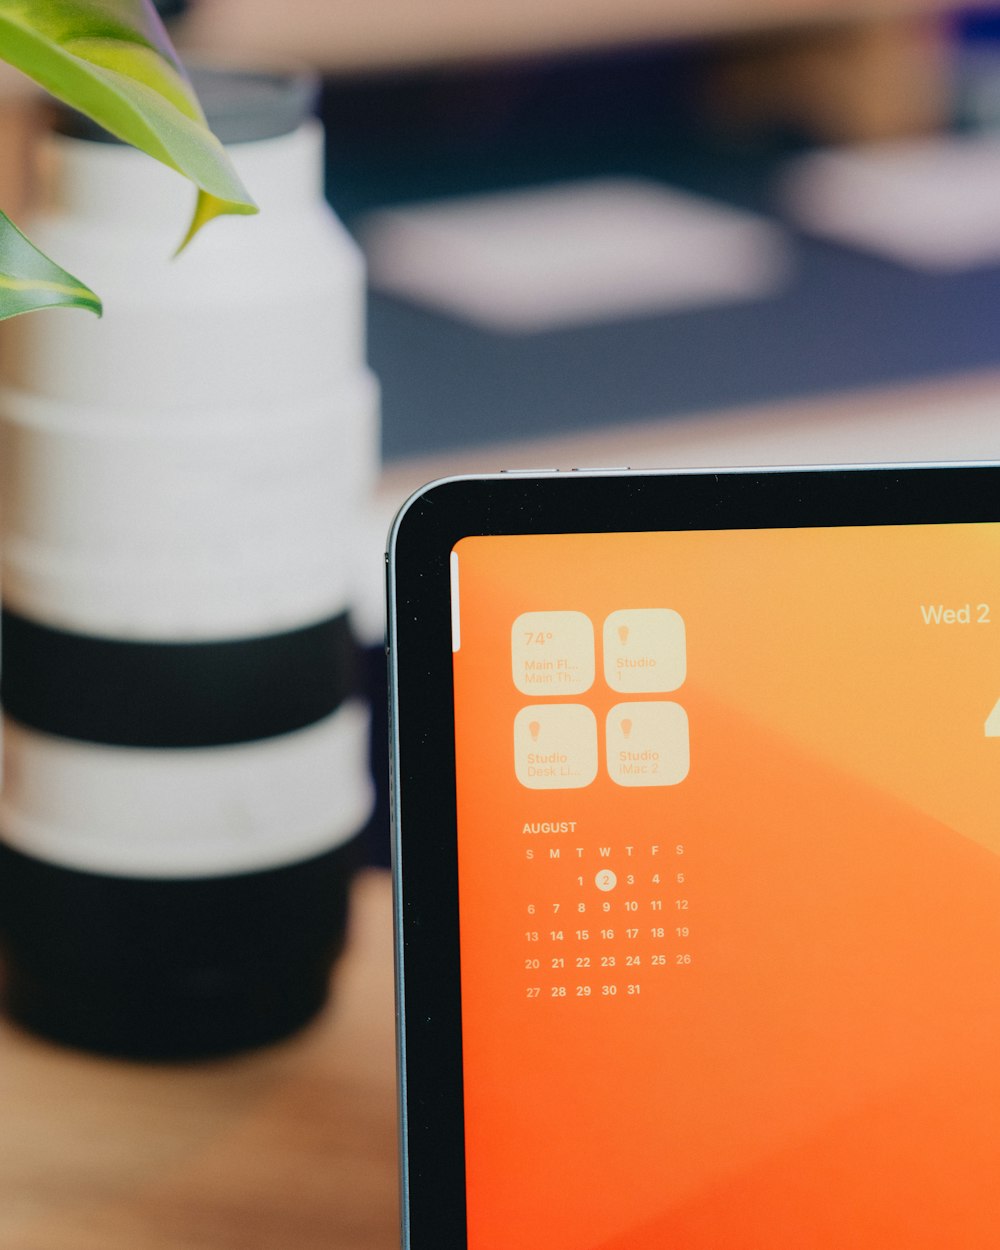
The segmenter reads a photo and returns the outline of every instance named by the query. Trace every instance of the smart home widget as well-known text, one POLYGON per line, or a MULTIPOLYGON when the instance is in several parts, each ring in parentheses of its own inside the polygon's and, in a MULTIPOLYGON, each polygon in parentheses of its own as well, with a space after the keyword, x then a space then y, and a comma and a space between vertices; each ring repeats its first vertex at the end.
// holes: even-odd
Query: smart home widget
MULTIPOLYGON (((596 778, 602 764, 610 778, 620 786, 671 786, 683 781, 689 770, 688 717, 679 702, 650 698, 627 698, 612 705, 599 725, 594 708, 573 698, 594 690, 598 669, 595 623, 584 612, 570 611, 526 611, 513 622, 511 634, 512 677, 516 690, 537 700, 519 709, 514 720, 514 758, 517 780, 529 789, 569 789, 589 786, 596 778)), ((683 618, 671 608, 618 609, 606 617, 601 628, 603 686, 626 696, 649 696, 675 692, 686 678, 686 639, 683 618)))

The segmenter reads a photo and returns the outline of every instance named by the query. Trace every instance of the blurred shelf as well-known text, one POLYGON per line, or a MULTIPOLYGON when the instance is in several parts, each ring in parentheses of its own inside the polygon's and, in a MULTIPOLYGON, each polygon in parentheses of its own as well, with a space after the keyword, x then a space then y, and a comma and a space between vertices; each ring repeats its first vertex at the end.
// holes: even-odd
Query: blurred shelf
POLYGON ((369 70, 500 57, 514 57, 653 41, 732 35, 797 24, 865 24, 877 20, 920 17, 943 12, 952 6, 931 0, 777 0, 632 0, 508 0, 503 4, 457 0, 371 0, 363 6, 343 0, 286 0, 280 7, 269 0, 199 0, 186 29, 193 42, 233 55, 301 56, 329 71, 369 70))

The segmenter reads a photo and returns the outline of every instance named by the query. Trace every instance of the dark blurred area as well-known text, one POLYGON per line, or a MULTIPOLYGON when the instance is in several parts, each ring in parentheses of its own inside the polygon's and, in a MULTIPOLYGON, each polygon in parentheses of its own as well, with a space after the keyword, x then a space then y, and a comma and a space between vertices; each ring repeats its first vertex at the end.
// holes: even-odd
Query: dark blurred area
MULTIPOLYGON (((792 285, 768 301, 678 310, 525 336, 495 334, 380 291, 371 293, 369 355, 383 386, 384 453, 388 459, 451 448, 893 383, 993 367, 1000 359, 993 323, 1000 296, 1000 271, 993 264, 945 274, 903 268, 890 260, 799 232, 783 216, 776 189, 788 160, 818 142, 803 114, 735 118, 719 105, 718 86, 749 48, 727 52, 698 42, 434 72, 328 79, 322 107, 329 142, 328 197, 350 225, 378 206, 610 175, 647 178, 773 217, 795 233, 796 271, 792 285)), ((971 125, 960 115, 957 88, 945 126, 971 125)), ((984 17, 970 23, 970 35, 998 27, 984 17)))

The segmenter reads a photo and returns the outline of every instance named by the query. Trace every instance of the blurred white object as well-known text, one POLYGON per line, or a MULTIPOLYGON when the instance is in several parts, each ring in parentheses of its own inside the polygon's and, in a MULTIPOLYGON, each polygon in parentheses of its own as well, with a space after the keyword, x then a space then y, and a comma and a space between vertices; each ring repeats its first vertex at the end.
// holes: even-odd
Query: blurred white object
POLYGON ((103 319, 60 310, 12 322, 3 340, 4 529, 3 588, 6 605, 55 626, 123 638, 166 641, 272 634, 347 608, 354 578, 350 533, 372 490, 378 464, 377 387, 364 362, 364 272, 358 249, 321 198, 322 131, 311 119, 290 135, 233 145, 230 155, 262 203, 259 217, 213 220, 178 259, 170 259, 190 209, 190 188, 172 171, 120 145, 53 136, 61 202, 31 225, 34 239, 97 289, 106 304, 103 319))
POLYGON ((911 140, 812 153, 791 163, 781 185, 781 198, 790 218, 809 232, 919 270, 943 272, 957 272, 1000 263, 1000 138, 960 136, 911 140))
POLYGON ((645 180, 607 179, 504 192, 374 211, 363 221, 360 232, 373 285, 494 330, 528 332, 765 297, 781 288, 790 270, 790 254, 783 231, 764 218, 645 180))

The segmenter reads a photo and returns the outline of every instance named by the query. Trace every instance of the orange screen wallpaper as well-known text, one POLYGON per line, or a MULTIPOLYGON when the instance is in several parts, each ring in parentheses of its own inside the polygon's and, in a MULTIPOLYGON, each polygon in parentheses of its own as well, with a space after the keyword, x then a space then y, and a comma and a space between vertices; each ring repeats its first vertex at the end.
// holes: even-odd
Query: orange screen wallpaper
POLYGON ((469 1247, 473 1250, 784 1250, 996 1246, 1000 1215, 997 1136, 1000 1113, 1000 525, 983 524, 466 538, 452 552, 457 736, 458 830, 469 1247))

